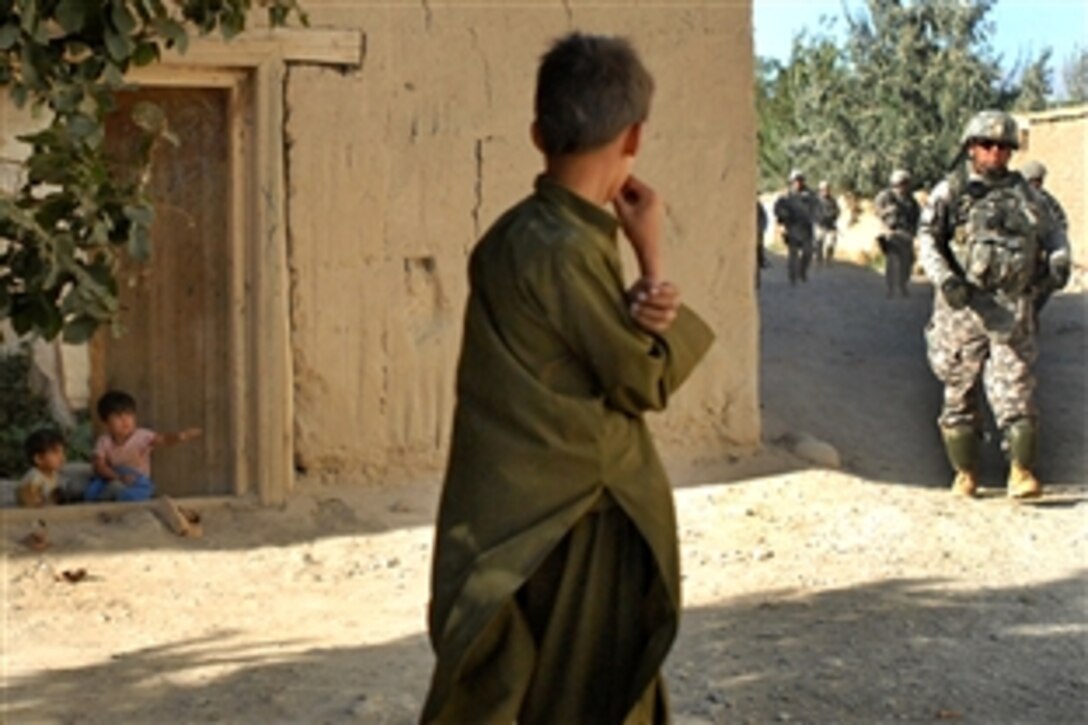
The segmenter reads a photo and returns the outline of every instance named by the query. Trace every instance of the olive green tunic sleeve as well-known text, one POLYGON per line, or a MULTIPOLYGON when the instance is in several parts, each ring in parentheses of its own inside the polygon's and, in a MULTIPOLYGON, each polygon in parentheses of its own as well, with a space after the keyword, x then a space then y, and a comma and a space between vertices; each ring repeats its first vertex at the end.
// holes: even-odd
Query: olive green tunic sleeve
POLYGON ((611 407, 631 415, 665 409, 671 395, 686 379, 712 343, 713 334, 703 321, 686 307, 682 307, 669 330, 663 335, 653 335, 638 328, 628 311, 617 260, 590 245, 587 250, 561 257, 556 262, 556 278, 550 287, 552 302, 550 313, 556 329, 565 331, 574 352, 596 378, 600 392, 611 407))

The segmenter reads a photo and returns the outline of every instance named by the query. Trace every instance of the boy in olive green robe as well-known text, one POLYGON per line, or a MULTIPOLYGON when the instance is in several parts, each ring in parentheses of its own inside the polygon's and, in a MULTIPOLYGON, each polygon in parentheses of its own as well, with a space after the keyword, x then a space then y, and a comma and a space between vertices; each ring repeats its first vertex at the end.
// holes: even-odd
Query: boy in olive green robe
POLYGON ((680 302, 676 287, 664 279, 661 255, 662 203, 653 190, 630 174, 652 92, 652 80, 629 45, 621 39, 573 34, 557 42, 542 61, 538 77, 533 139, 547 162, 533 194, 503 215, 476 245, 469 264, 470 289, 458 375, 454 433, 437 523, 429 626, 437 661, 422 719, 425 723, 661 723, 669 719, 659 670, 676 634, 680 604, 677 532, 671 490, 643 418, 643 412, 662 409, 712 343, 712 332, 680 302), (636 251, 642 277, 625 291, 617 239, 620 228, 636 251))

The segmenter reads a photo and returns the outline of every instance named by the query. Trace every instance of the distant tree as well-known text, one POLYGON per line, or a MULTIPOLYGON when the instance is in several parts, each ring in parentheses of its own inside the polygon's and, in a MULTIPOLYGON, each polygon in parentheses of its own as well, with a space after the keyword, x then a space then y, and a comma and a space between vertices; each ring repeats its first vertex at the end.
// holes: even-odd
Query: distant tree
POLYGON ((885 185, 892 168, 909 168, 917 183, 929 185, 941 178, 958 153, 961 129, 968 118, 979 109, 991 107, 1038 110, 1046 106, 1051 91, 1050 50, 1028 61, 1023 71, 1003 76, 1000 61, 988 44, 993 25, 987 18, 997 0, 870 0, 855 13, 845 9, 846 41, 838 45, 828 34, 798 35, 788 63, 778 66, 765 62, 760 65, 757 98, 760 122, 772 121, 771 129, 760 128, 761 181, 774 177, 781 183, 784 168, 792 165, 804 168, 811 177, 826 177, 838 186, 869 196, 885 185))
POLYGON ((1067 59, 1063 65, 1062 74, 1065 90, 1065 97, 1068 102, 1078 104, 1088 103, 1088 48, 1079 47, 1067 59))
POLYGON ((1052 72, 1050 65, 1052 50, 1048 48, 1041 53, 1035 60, 1026 64, 1020 79, 1013 108, 1018 111, 1032 112, 1046 109, 1049 104, 1049 100, 1053 93, 1052 72))
POLYGON ((796 135, 798 129, 794 116, 793 93, 787 68, 775 60, 759 59, 757 63, 756 94, 756 105, 758 129, 757 133, 759 160, 759 189, 766 190, 780 186, 788 171, 790 161, 786 146, 790 138, 796 135))

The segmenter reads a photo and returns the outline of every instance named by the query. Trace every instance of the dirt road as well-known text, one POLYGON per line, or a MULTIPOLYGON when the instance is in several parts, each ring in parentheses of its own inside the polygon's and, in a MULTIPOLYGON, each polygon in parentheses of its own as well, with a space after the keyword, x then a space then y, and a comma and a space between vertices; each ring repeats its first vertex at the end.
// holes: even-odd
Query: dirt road
MULTIPOLYGON (((768 439, 803 430, 837 446, 847 471, 816 471, 772 444, 760 456, 713 468, 677 490, 684 562, 685 619, 667 669, 677 723, 862 722, 1072 723, 1086 720, 1088 657, 1084 579, 1088 539, 1088 468, 1085 463, 1086 329, 1084 297, 1063 294, 1044 315, 1040 400, 1046 420, 1041 472, 1052 493, 1036 506, 1010 504, 996 487, 980 501, 953 501, 933 425, 940 393, 925 366, 920 335, 930 300, 921 283, 909 300, 884 301, 882 280, 869 270, 843 265, 817 271, 809 285, 794 290, 785 285, 783 261, 776 257, 762 291, 765 411, 768 439)), ((264 510, 243 502, 206 509, 203 539, 177 540, 142 508, 100 517, 47 516, 53 547, 29 554, 16 543, 26 521, 6 515, 3 536, 3 679, 0 692, 4 722, 411 723, 417 715, 432 663, 423 626, 436 485, 432 479, 388 488, 306 487, 282 510, 264 510), (62 571, 87 570, 79 584, 64 582, 62 571)), ((1000 460, 988 460, 986 483, 1000 484, 1000 460)))

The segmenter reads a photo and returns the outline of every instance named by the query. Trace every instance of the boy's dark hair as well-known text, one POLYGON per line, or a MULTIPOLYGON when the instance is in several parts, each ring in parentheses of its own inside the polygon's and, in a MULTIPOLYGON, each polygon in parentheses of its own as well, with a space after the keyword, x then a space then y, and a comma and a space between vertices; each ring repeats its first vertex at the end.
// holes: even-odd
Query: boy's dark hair
POLYGON ((54 449, 65 445, 65 440, 61 433, 52 429, 38 429, 31 433, 24 441, 24 450, 27 461, 31 465, 35 465, 35 457, 54 449))
POLYGON ((594 149, 613 141, 628 127, 646 120, 654 87, 653 80, 629 42, 623 38, 573 33, 558 40, 542 58, 538 72, 535 102, 536 123, 543 152, 548 156, 576 153, 594 149))
POLYGON ((110 390, 101 396, 97 403, 96 410, 100 419, 104 422, 112 415, 123 413, 135 413, 137 408, 135 399, 129 394, 125 392, 116 390, 110 390))

